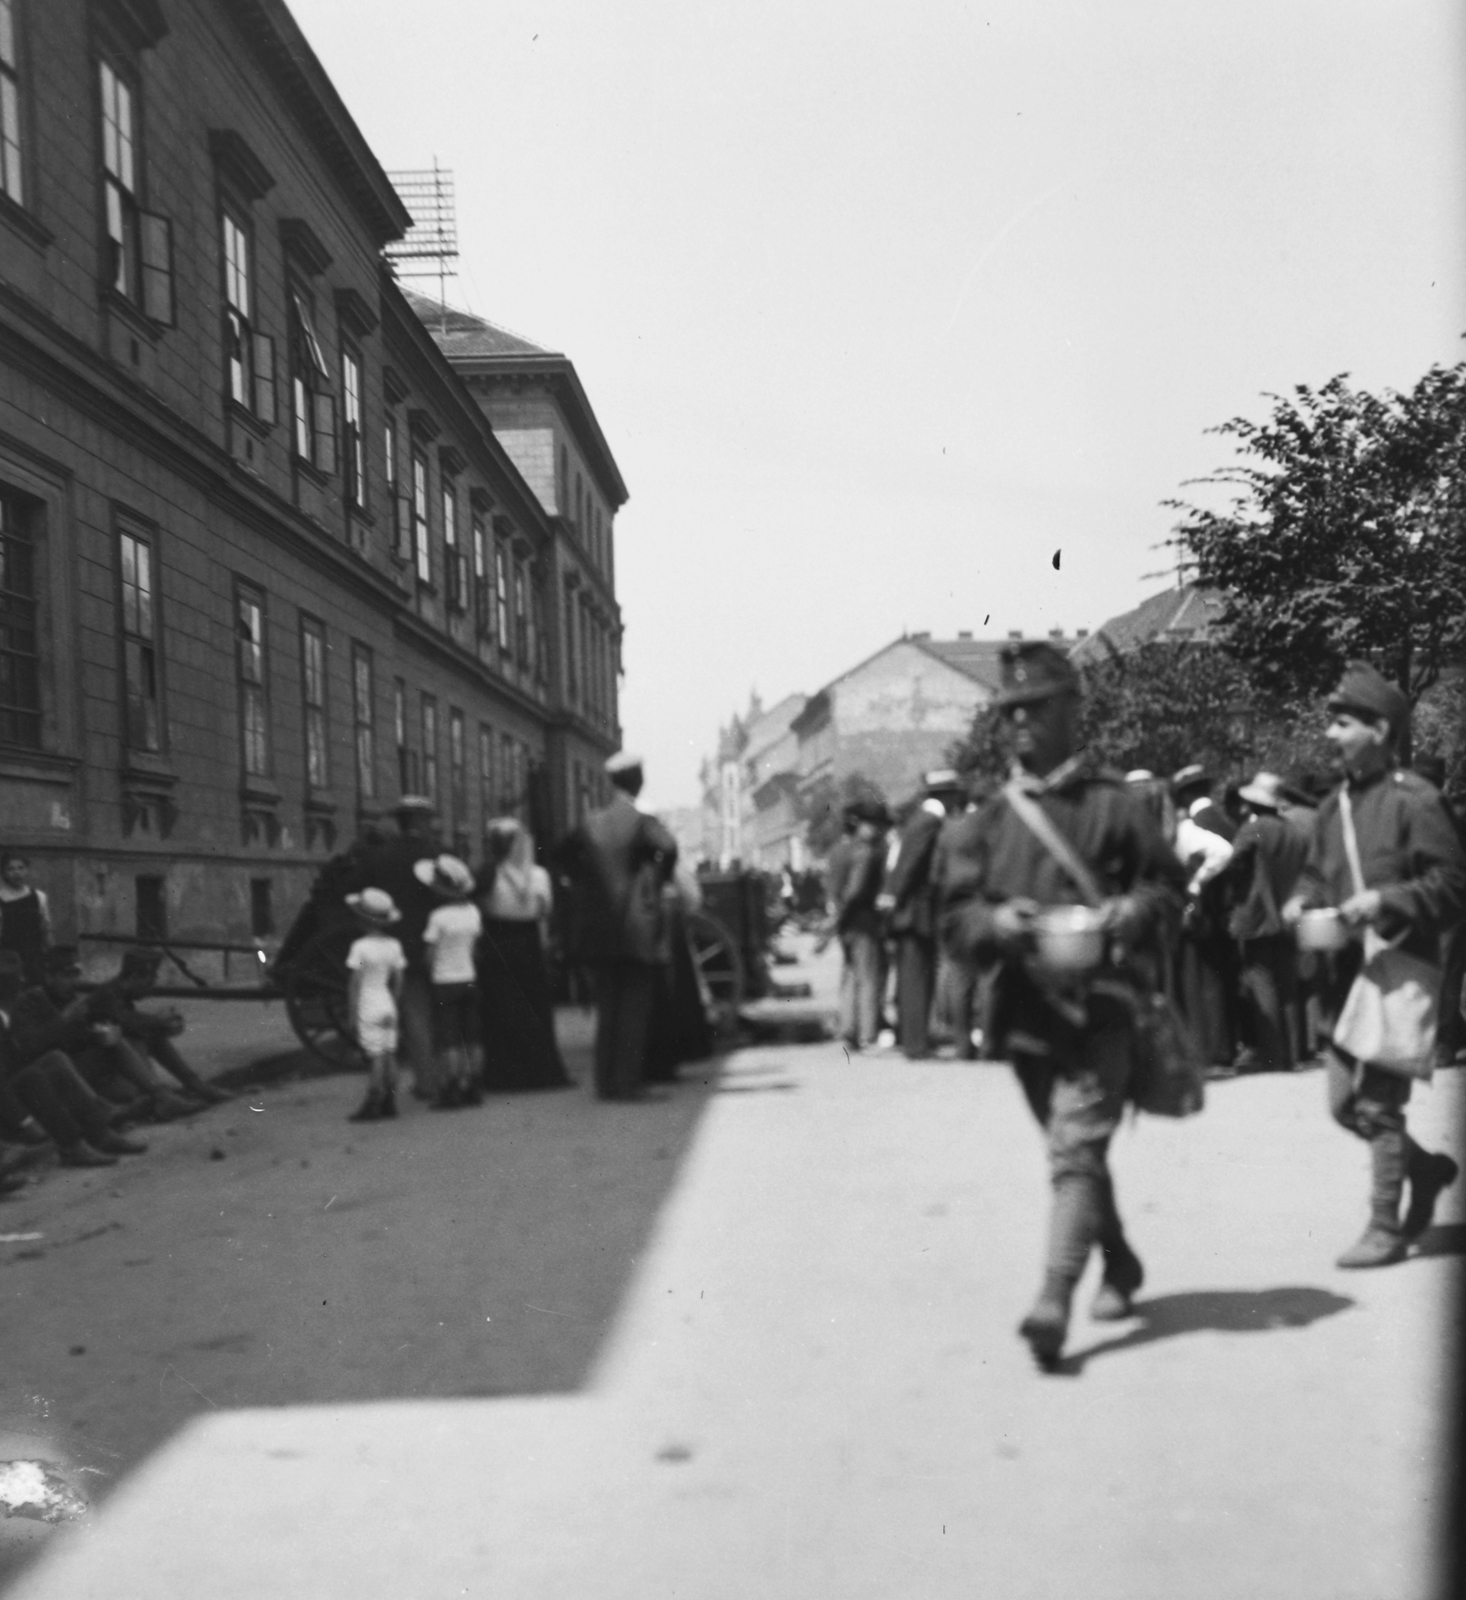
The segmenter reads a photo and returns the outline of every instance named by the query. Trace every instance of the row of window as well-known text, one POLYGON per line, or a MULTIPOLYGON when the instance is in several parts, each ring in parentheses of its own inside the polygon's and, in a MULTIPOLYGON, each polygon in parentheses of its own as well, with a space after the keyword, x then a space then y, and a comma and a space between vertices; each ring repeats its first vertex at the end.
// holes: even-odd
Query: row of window
MULTIPOLYGON (((0 489, 0 743, 30 749, 42 748, 36 522, 40 509, 24 496, 0 489)), ((164 746, 157 550, 152 534, 130 523, 119 530, 117 608, 121 656, 123 736, 130 751, 160 753, 164 746)), ((436 696, 422 692, 414 703, 404 679, 393 681, 396 778, 402 792, 423 792, 441 807, 446 799, 455 832, 467 829, 470 755, 464 709, 449 705, 446 718, 447 786, 439 780, 443 733, 436 696)), ((236 584, 236 663, 241 765, 246 779, 270 779, 276 766, 270 700, 267 596, 261 588, 241 580, 236 584)), ((299 616, 304 775, 307 795, 323 796, 332 786, 329 642, 326 623, 302 611, 299 616)), ((482 819, 525 805, 533 754, 525 741, 480 723, 474 760, 482 819)), ((356 792, 361 802, 378 797, 375 667, 371 647, 350 641, 351 713, 356 792)))
POLYGON ((573 523, 578 537, 598 569, 609 579, 611 574, 609 523, 591 490, 587 488, 580 472, 575 472, 573 505, 570 492, 569 449, 561 443, 558 456, 557 502, 562 514, 573 523))

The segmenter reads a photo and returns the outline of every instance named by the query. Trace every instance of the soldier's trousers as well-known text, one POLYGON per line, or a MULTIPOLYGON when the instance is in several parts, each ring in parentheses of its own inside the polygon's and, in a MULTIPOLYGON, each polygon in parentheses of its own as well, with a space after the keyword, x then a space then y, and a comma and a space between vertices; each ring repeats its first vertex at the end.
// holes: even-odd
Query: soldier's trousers
POLYGON ((841 935, 843 958, 839 1003, 839 1032, 842 1039, 858 1048, 865 1048, 875 1044, 881 1025, 881 1012, 886 975, 882 941, 875 934, 853 931, 841 935))
POLYGON ((597 1024, 594 1065, 596 1095, 603 1099, 634 1099, 642 1089, 650 1024, 659 971, 655 966, 619 961, 601 966, 596 969, 597 989, 597 1024))
POLYGON ((919 935, 903 933, 898 940, 897 991, 898 1042, 904 1054, 911 1059, 919 1059, 931 1054, 930 1023, 936 962, 935 942, 919 935))
POLYGON ((1046 1267, 1048 1272, 1072 1284, 1081 1275, 1093 1244, 1099 1243, 1108 1260, 1128 1251, 1107 1164, 1108 1144, 1122 1119, 1133 1068, 1133 1041, 1128 1017, 1119 1007, 1093 1001, 1092 1020, 1069 1061, 1013 1051, 1014 1065, 1027 1100, 1046 1133, 1053 1200, 1046 1267))

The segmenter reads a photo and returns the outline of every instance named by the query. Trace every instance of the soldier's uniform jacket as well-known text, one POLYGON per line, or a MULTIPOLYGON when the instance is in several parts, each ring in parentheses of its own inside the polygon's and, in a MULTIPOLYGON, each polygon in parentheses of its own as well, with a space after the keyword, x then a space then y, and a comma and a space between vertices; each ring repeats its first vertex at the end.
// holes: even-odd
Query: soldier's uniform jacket
MULTIPOLYGON (((1179 911, 1185 888, 1184 870, 1120 775, 1080 755, 1039 783, 1026 783, 1032 797, 1086 865, 1106 896, 1131 895, 1144 921, 1155 927, 1179 911)), ((949 952, 959 960, 991 962, 998 954, 992 916, 998 904, 1024 897, 1042 906, 1079 903, 1081 893, 1000 793, 976 811, 956 820, 943 844, 942 935, 949 952)), ((984 1034, 984 1054, 1001 1059, 1014 1049, 1066 1057, 1076 1049, 1083 1022, 1037 981, 1021 960, 1003 959, 992 989, 984 1034)))
MULTIPOLYGON (((1460 918, 1466 903, 1466 858, 1439 791, 1413 772, 1391 769, 1347 784, 1365 885, 1381 893, 1382 911, 1377 927, 1382 936, 1393 939, 1404 933, 1403 948, 1428 960, 1438 961, 1438 936, 1460 918)), ((1298 884, 1304 906, 1338 906, 1356 892, 1345 847, 1338 789, 1320 805, 1309 852, 1298 884)), ((1356 946, 1340 964, 1339 981, 1350 980, 1360 961, 1356 946)))

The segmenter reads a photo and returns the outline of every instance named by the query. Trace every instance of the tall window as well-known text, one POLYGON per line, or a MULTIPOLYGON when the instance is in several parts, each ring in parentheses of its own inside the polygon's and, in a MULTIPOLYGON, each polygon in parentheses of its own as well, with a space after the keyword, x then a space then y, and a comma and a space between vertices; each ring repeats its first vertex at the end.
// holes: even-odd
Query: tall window
POLYGON ((509 597, 506 555, 502 544, 496 541, 494 554, 496 631, 500 650, 506 653, 511 649, 511 637, 509 625, 509 597))
MULTIPOLYGON (((455 836, 463 835, 466 842, 467 808, 466 741, 464 713, 458 708, 450 708, 449 720, 450 787, 455 836)), ((462 842, 456 837, 455 842, 462 842)))
POLYGON ((32 539, 31 513, 26 502, 0 489, 0 743, 36 749, 42 745, 35 546, 32 539))
POLYGON ((366 472, 362 401, 362 369, 359 357, 353 351, 343 350, 341 359, 342 375, 343 445, 345 463, 346 495, 348 503, 358 508, 364 508, 366 503, 366 472))
POLYGON ((478 768, 481 814, 482 825, 486 828, 489 820, 496 815, 498 798, 494 786, 494 737, 492 729, 486 725, 479 725, 479 764, 478 768))
POLYGON ((418 789, 416 763, 408 742, 408 725, 407 692, 405 681, 398 677, 395 681, 394 704, 394 739, 396 747, 399 789, 401 793, 416 793, 418 789))
POLYGON ((489 573, 488 536, 483 522, 476 517, 472 524, 473 571, 475 628, 478 635, 485 638, 492 635, 492 599, 489 573))
POLYGON ((567 692, 572 704, 578 699, 580 690, 579 682, 576 616, 577 612, 573 591, 567 590, 565 597, 565 622, 564 637, 567 692))
POLYGON ((154 596, 154 562, 149 540, 124 531, 120 536, 120 589, 126 743, 131 750, 158 751, 161 746, 154 596))
POLYGON ((467 608, 466 586, 463 553, 459 546, 457 518, 457 495, 455 482, 444 474, 441 499, 444 553, 444 568, 446 600, 451 611, 462 612, 467 608))
POLYGON ((518 808, 519 798, 516 782, 516 745, 512 736, 504 732, 500 742, 500 808, 505 813, 512 813, 518 808))
POLYGON ((0 0, 0 191, 19 205, 24 202, 16 32, 14 0, 0 0))
POLYGON ((236 216, 226 210, 221 217, 225 288, 225 344, 227 359, 229 397, 233 402, 255 414, 262 422, 273 424, 276 419, 274 340, 254 330, 250 238, 246 229, 236 216))
POLYGON ((265 777, 269 771, 268 716, 265 665, 265 620, 264 597, 259 591, 241 585, 238 592, 237 630, 237 663, 244 772, 248 776, 265 777))
POLYGON ((307 784, 310 790, 321 791, 329 788, 329 767, 328 763, 326 638, 324 626, 313 618, 301 617, 302 682, 307 784))
POLYGON ((291 386, 294 454, 327 475, 336 471, 335 398, 329 387, 329 373, 322 348, 316 333, 310 305, 299 290, 292 290, 291 386))
POLYGON ((422 761, 423 794, 437 807, 439 798, 438 771, 438 736, 437 703, 433 697, 423 694, 421 706, 422 761))
POLYGON ((352 657, 353 717, 358 797, 362 800, 369 800, 375 797, 375 770, 373 657, 369 647, 353 643, 352 657))
POLYGON ((133 90, 107 61, 99 62, 102 122, 104 199, 109 255, 107 274, 111 288, 131 299, 137 299, 138 269, 138 207, 136 189, 136 140, 133 90))
POLYGON ((426 458, 415 451, 412 458, 412 495, 411 506, 413 551, 418 581, 424 584, 431 583, 431 567, 429 545, 427 472, 426 458))
POLYGON ((387 493, 392 521, 393 554, 396 559, 406 564, 412 557, 412 528, 411 503, 405 492, 400 470, 397 421, 389 412, 384 425, 384 456, 386 473, 387 493))
POLYGON ((518 665, 522 668, 528 668, 530 659, 530 645, 528 625, 527 588, 526 570, 523 562, 516 562, 514 569, 514 612, 515 654, 518 665))

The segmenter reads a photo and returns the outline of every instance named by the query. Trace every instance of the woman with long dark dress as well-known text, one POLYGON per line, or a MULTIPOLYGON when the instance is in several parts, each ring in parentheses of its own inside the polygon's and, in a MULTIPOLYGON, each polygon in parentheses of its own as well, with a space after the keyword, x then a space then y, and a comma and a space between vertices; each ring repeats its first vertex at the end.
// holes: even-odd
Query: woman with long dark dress
POLYGON ((534 862, 531 836, 515 818, 499 818, 489 824, 487 857, 476 888, 484 925, 478 953, 478 980, 482 1008, 483 1082, 488 1092, 563 1088, 572 1086, 556 1043, 544 944, 553 895, 548 874, 534 862))

